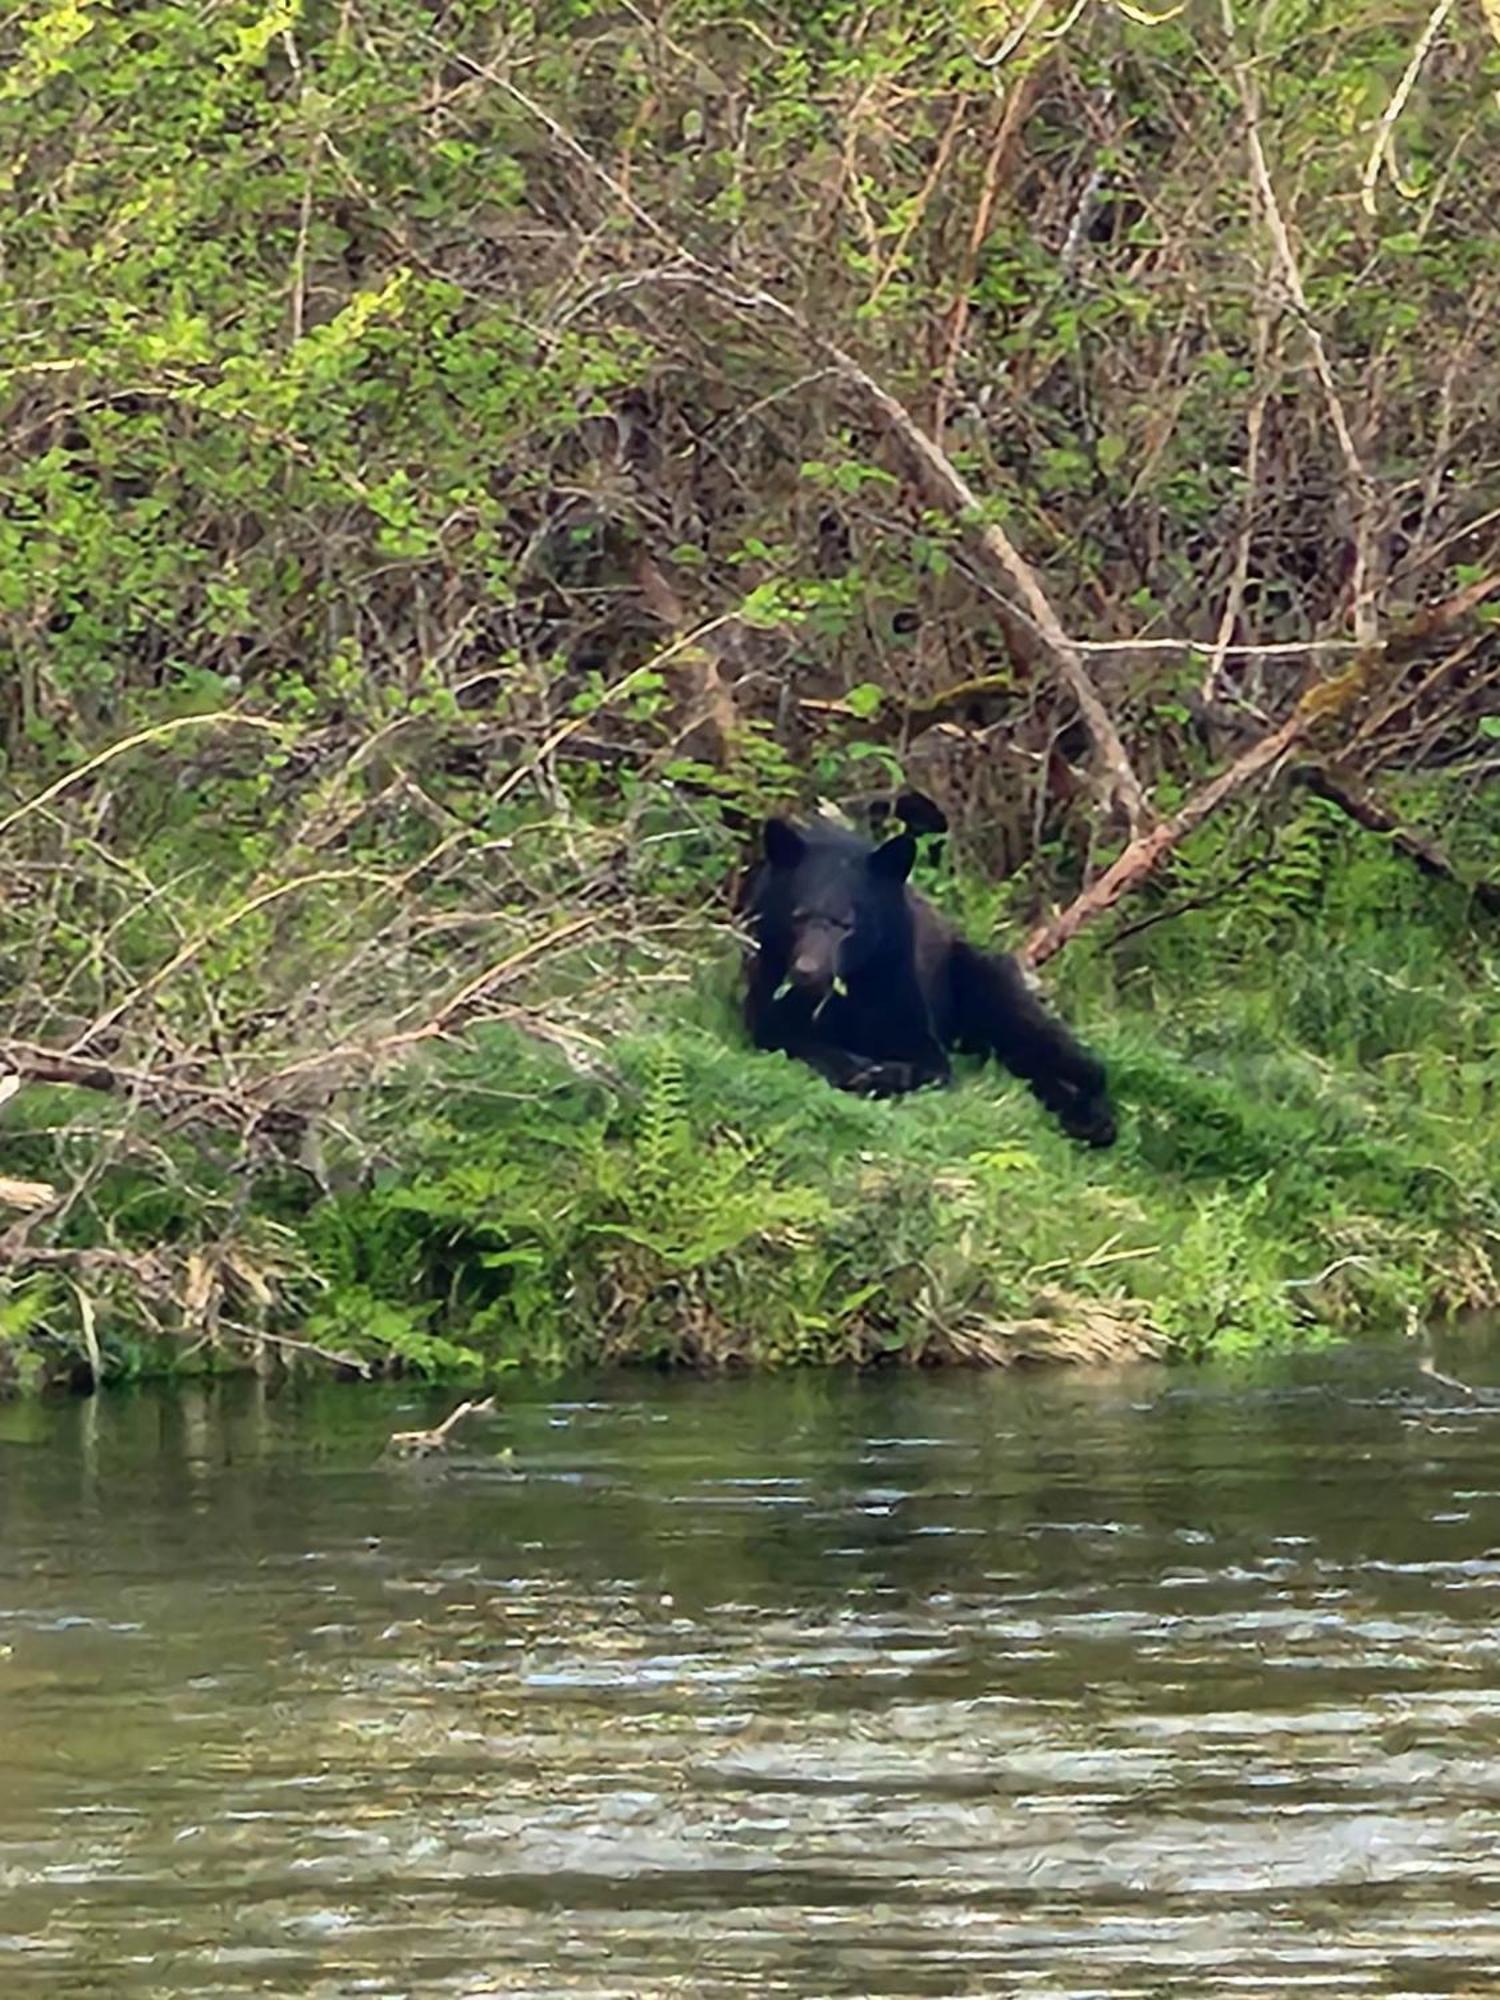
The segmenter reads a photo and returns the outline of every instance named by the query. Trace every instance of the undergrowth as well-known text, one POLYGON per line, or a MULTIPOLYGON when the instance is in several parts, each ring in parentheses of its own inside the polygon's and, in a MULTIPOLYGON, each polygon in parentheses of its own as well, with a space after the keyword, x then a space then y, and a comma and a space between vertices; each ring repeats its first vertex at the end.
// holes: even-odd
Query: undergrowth
POLYGON ((785 1362, 1007 1356, 1006 1331, 1051 1290, 1140 1317, 1186 1354, 1271 1346, 1493 1297, 1500 1224, 1493 1127, 1463 1118, 1459 1078, 1446 1105, 1436 1076, 1415 1108, 1387 1075, 1335 1073, 1314 1054, 1284 1048, 1273 1059, 1164 1041, 1152 1016, 1121 1010, 1099 1038, 1127 1109, 1121 1143, 1109 1158, 1083 1154, 1054 1133, 1023 1091, 1000 1077, 969 1073, 952 1090, 888 1104, 846 1099, 785 1059, 754 1056, 691 1024, 663 1029, 619 1047, 613 1087, 547 1077, 535 1055, 511 1036, 486 1037, 444 1076, 437 1109, 417 1126, 399 1091, 388 1114, 408 1132, 404 1163, 315 1214, 306 1240, 327 1290, 310 1323, 319 1342, 362 1348, 377 1308, 383 1341, 423 1359, 438 1331, 474 1364, 620 1360, 785 1362))

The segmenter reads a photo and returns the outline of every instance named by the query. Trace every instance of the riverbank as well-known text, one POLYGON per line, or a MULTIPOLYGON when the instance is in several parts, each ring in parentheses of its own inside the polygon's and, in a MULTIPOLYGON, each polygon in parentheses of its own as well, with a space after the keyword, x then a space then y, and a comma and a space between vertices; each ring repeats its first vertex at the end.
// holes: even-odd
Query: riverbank
MULTIPOLYGON (((487 1039, 448 1069, 424 1121, 401 1091, 387 1116, 409 1135, 407 1155, 377 1186, 341 1197, 308 1219, 307 1248, 328 1289, 307 1322, 320 1345, 367 1354, 374 1327, 385 1345, 441 1367, 634 1361, 711 1366, 804 1363, 1091 1361, 1270 1349, 1496 1302, 1497 1158, 1486 1084, 1452 1047, 1372 1047, 1359 1062, 1256 1033, 1279 999, 1274 987, 1196 998, 1170 1031, 1162 1013, 1121 1005, 1096 1033, 1125 1108, 1121 1143, 1106 1157, 1071 1146, 1008 1078, 971 1071, 951 1090, 888 1104, 848 1099, 786 1061, 748 1053, 691 1023, 620 1047, 612 1084, 570 1081, 511 1037, 487 1039)), ((1436 996, 1390 987, 1396 1012, 1436 996)), ((1324 963, 1321 999, 1334 1002, 1339 972, 1324 963)))
MULTIPOLYGON (((745 1049, 735 1027, 722 942, 684 953, 647 1011, 637 993, 594 1022, 573 1015, 566 1054, 516 1025, 483 1024, 345 1094, 324 1120, 317 1176, 277 1154, 209 1153, 168 1117, 121 1150, 86 1092, 39 1086, 10 1105, 8 1171, 44 1177, 65 1153, 84 1187, 9 1296, 5 1360, 12 1381, 245 1366, 419 1372, 454 1382, 485 1381, 512 1367, 557 1369, 619 1362, 692 1367, 1105 1361, 1270 1350, 1500 1304, 1500 1139, 1493 947, 1457 907, 1368 840, 1329 830, 1320 888, 1292 909, 1273 874, 1231 920, 1211 909, 1170 914, 1118 942, 1070 951, 1053 986, 1058 1004, 1108 1061, 1123 1111, 1120 1143, 1105 1155, 1070 1145, 1011 1078, 971 1069, 951 1089, 879 1104, 843 1096, 797 1065, 745 1049)), ((956 882, 947 897, 960 910, 977 886, 956 882)))

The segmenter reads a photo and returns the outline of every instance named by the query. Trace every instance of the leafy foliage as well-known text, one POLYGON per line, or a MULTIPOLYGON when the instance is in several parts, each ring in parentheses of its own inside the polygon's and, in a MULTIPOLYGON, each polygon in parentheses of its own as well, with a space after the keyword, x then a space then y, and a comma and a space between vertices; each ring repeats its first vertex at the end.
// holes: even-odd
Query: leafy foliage
MULTIPOLYGON (((1041 572, 1069 630, 1118 645, 1088 663, 1156 811, 1173 812, 1252 730, 1287 714, 1348 633, 1351 498, 1306 335, 1317 332, 1367 461, 1382 616, 1447 600, 1496 568, 1496 46, 1479 11, 1454 8, 1397 103, 1428 9, 1280 1, 1237 25, 1168 9, 809 4, 748 14, 677 0, 669 19, 572 3, 238 0, 211 9, 30 0, 0 24, 0 346, 0 970, 7 981, 5 1171, 56 1194, 4 1226, 3 1352, 149 1366, 166 1340, 201 1364, 301 1350, 446 1372, 594 1356, 787 1359, 985 1353, 1051 1283, 1142 1309, 1182 1347, 1295 1338, 1320 1323, 1494 1298, 1495 943, 1470 906, 1289 780, 1198 830, 1104 941, 1071 949, 1060 973, 1135 1106, 1121 1154, 1087 1172, 994 1080, 905 1106, 859 1106, 734 1047, 720 1008, 688 983, 723 942, 722 882, 768 803, 928 787, 953 824, 935 892, 977 934, 1002 936, 1094 878, 1120 848, 1074 699, 973 574, 965 522, 933 508, 882 431, 808 351, 831 333, 914 413, 1041 572), (1281 314, 1234 78, 1243 52, 1308 311, 1281 314)), ((1471 883, 1500 878, 1495 607, 1478 604, 1463 637, 1372 679, 1334 750, 1471 883)))

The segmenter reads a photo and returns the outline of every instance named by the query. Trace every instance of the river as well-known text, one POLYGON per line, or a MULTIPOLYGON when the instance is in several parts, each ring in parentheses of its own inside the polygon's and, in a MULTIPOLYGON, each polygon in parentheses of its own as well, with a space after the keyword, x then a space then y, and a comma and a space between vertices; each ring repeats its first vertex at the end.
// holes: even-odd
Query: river
POLYGON ((1261 1996, 1500 1993, 1500 1408, 1454 1398, 1399 1355, 1350 1354, 1215 1373, 1007 1377, 968 1375, 516 1387, 440 1461, 397 1462, 381 1446, 453 1401, 402 1386, 271 1392, 247 1382, 0 1407, 0 1995, 16 1996, 656 1996, 1261 1996))

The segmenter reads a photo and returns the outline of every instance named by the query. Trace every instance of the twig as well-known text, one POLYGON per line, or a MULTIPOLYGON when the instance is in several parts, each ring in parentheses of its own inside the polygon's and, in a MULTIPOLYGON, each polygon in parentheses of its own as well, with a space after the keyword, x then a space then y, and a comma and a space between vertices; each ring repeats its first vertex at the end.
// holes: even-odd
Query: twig
POLYGON ((1035 92, 1035 70, 1021 79, 1003 98, 995 134, 987 156, 981 189, 962 262, 955 283, 955 293, 933 414, 933 437, 942 440, 956 384, 958 366, 968 322, 979 256, 989 233, 1001 175, 1016 132, 1035 92))
POLYGON ((591 910, 512 950, 471 978, 418 1027, 370 1041, 350 1042, 297 1060, 255 1086, 256 1095, 270 1095, 296 1077, 355 1060, 371 1062, 446 1036, 460 1014, 490 988, 507 980, 524 965, 601 922, 605 912, 591 910))
POLYGON ((315 135, 309 147, 299 208, 298 227, 292 262, 290 316, 290 341, 294 345, 303 337, 306 300, 307 258, 313 203, 314 183, 318 161, 324 145, 324 138, 321 132, 315 135))
MULTIPOLYGON (((1033 27, 1047 10, 1051 0, 1033 0, 1028 10, 1010 31, 996 50, 988 55, 982 55, 971 46, 966 47, 966 53, 978 66, 992 70, 1002 67, 1020 48, 1033 27)), ((1051 43, 1063 39, 1087 6, 1089 0, 1075 0, 1073 7, 1058 27, 1047 31, 1043 38, 1051 43)))
POLYGON ((1418 1371, 1426 1377, 1473 1400, 1477 1400, 1480 1392, 1470 1385, 1456 1378, 1439 1371, 1430 1359, 1423 1357, 1417 1361, 1418 1371))
POLYGON ((202 714, 173 718, 139 731, 107 747, 21 804, 0 820, 1 838, 23 819, 45 806, 113 760, 133 750, 162 740, 185 729, 215 725, 248 727, 277 735, 286 734, 286 725, 238 711, 215 711, 202 714))
POLYGON ((1332 1276, 1345 1268, 1369 1269, 1370 1261, 1367 1257, 1356 1253, 1351 1253, 1335 1259, 1319 1271, 1309 1276, 1289 1278, 1283 1281, 1283 1290, 1313 1289, 1323 1284, 1332 1276))
POLYGON ((247 899, 188 941, 168 960, 95 1021, 76 1040, 66 1054, 79 1054, 176 973, 195 959, 201 951, 242 920, 286 896, 306 888, 332 883, 376 880, 388 887, 388 878, 366 870, 324 870, 282 882, 247 899))
POLYGON ((1144 917, 1116 929, 1106 941, 1106 948, 1113 951, 1131 938, 1159 925, 1193 912, 1213 906, 1238 889, 1263 866, 1263 856, 1255 855, 1226 881, 1199 896, 1185 898, 1166 908, 1153 911, 1144 917))
MULTIPOLYGON (((1327 637, 1298 640, 1256 643, 1229 643, 1223 647, 1224 657, 1253 659, 1305 657, 1328 653, 1356 653, 1361 650, 1360 642, 1351 639, 1327 637)), ((1134 637, 1096 641, 1074 640, 1077 650, 1088 655, 1159 652, 1207 652, 1204 641, 1188 638, 1166 637, 1155 638, 1134 637)))
POLYGON ((495 1399, 492 1394, 481 1401, 467 1400, 462 1402, 439 1424, 432 1428, 392 1433, 387 1446, 403 1455, 426 1455, 446 1449, 452 1433, 459 1423, 469 1416, 492 1414, 496 1408, 495 1399))
MULTIPOLYGON (((691 631, 677 636, 666 646, 623 676, 606 691, 598 707, 610 706, 631 692, 648 673, 655 672, 685 650, 698 644, 718 630, 737 621, 738 612, 730 611, 713 617, 691 631)), ((527 778, 535 774, 563 743, 589 723, 598 712, 597 708, 588 715, 578 715, 557 726, 533 754, 511 772, 489 801, 491 808, 510 796, 527 778)))
POLYGON ((1246 419, 1246 451, 1244 477, 1244 501, 1232 573, 1212 653, 1201 686, 1201 697, 1206 703, 1217 699, 1220 682, 1231 646, 1232 635, 1241 612, 1248 577, 1256 514, 1261 437, 1270 390, 1265 377, 1270 332, 1267 313, 1260 309, 1256 320, 1257 383, 1246 419))
POLYGON ((929 171, 913 203, 883 268, 878 275, 867 302, 872 309, 884 294, 929 206, 948 163, 967 107, 965 97, 960 93, 956 98, 929 171))
POLYGON ((1400 81, 1380 121, 1362 179, 1361 198, 1365 211, 1372 216, 1376 213, 1376 190, 1382 162, 1389 159, 1393 145, 1395 128, 1435 42, 1456 0, 1437 0, 1400 81))

